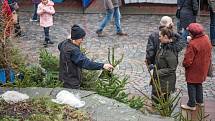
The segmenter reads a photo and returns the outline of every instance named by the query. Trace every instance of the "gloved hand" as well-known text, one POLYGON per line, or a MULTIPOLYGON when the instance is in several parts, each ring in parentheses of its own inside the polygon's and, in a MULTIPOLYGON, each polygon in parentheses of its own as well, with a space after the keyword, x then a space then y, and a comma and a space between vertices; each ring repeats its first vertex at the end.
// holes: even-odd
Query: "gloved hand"
POLYGON ((196 16, 197 16, 198 12, 198 9, 197 11, 193 11, 193 15, 196 16))
POLYGON ((109 71, 113 70, 114 67, 110 64, 104 64, 103 68, 109 71))
POLYGON ((149 70, 150 70, 154 69, 154 65, 152 64, 149 65, 149 70))

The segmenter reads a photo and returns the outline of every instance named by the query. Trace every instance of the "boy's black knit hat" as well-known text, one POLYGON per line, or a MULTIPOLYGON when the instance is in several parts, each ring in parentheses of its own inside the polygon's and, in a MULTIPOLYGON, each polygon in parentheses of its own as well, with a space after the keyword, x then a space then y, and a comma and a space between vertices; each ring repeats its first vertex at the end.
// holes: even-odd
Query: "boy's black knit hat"
POLYGON ((75 24, 75 25, 72 26, 71 31, 71 38, 72 40, 76 40, 82 38, 86 35, 86 32, 83 30, 85 29, 83 29, 79 26, 75 24))

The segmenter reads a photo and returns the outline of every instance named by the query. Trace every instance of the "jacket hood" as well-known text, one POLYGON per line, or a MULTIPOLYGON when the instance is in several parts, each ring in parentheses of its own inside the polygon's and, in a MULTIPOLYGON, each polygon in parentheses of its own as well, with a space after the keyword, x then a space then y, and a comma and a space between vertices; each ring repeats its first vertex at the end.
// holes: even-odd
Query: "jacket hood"
POLYGON ((187 28, 187 30, 193 35, 191 36, 195 36, 194 37, 199 35, 203 35, 204 29, 202 25, 198 23, 191 23, 187 28))

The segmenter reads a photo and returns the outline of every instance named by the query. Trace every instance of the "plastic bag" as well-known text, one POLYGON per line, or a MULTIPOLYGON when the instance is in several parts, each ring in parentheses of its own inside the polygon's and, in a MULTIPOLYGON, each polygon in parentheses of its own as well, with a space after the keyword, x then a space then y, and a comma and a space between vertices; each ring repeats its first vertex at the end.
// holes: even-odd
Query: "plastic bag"
POLYGON ((84 101, 80 101, 79 97, 76 95, 76 96, 72 93, 68 91, 64 90, 60 91, 56 96, 56 99, 52 99, 53 102, 60 104, 67 104, 73 107, 78 108, 82 107, 86 104, 85 103, 84 101))

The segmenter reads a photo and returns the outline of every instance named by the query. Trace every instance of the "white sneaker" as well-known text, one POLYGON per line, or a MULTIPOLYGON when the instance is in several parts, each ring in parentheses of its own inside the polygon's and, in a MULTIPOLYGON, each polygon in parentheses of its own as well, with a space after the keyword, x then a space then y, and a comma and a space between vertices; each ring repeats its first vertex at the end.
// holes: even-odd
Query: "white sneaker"
POLYGON ((196 110, 196 107, 191 107, 187 105, 181 105, 181 108, 194 111, 196 110))
POLYGON ((203 107, 204 107, 204 103, 196 103, 196 105, 203 107))
POLYGON ((37 22, 39 20, 34 20, 30 18, 30 22, 37 22))

